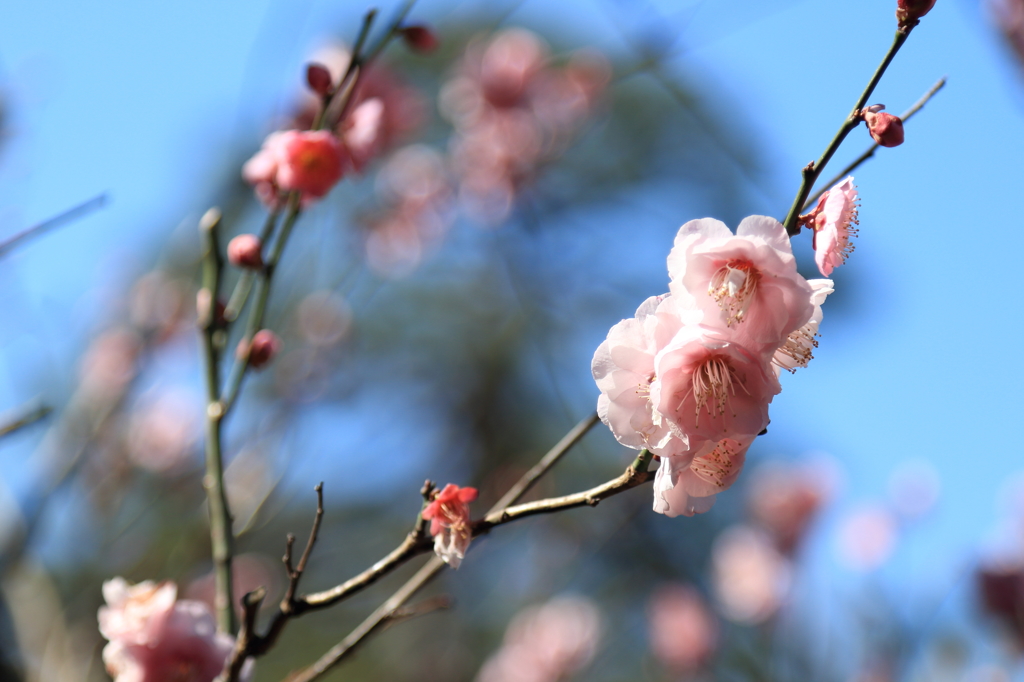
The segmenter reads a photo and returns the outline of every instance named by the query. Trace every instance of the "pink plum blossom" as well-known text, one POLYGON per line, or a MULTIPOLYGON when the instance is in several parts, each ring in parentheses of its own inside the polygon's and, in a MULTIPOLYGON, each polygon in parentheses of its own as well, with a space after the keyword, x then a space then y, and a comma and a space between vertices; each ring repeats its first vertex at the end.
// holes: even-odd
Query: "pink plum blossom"
POLYGON ((458 568, 472 539, 472 530, 470 526, 469 503, 477 498, 478 492, 475 488, 467 487, 461 488, 454 484, 447 484, 434 498, 422 512, 422 518, 431 521, 430 532, 435 537, 435 553, 453 568, 458 568))
POLYGON ((830 275, 834 268, 843 264, 855 248, 850 239, 857 235, 858 213, 858 194, 851 175, 822 195, 813 213, 813 220, 815 259, 821 273, 826 276, 830 275))
MULTIPOLYGON (((211 682, 221 671, 228 656, 234 648, 234 637, 217 631, 214 619, 208 607, 202 602, 186 600, 176 601, 177 589, 174 583, 166 582, 158 584, 148 581, 132 586, 120 577, 104 583, 103 592, 107 605, 100 608, 98 616, 101 634, 109 640, 103 651, 103 659, 109 673, 119 682, 211 682)), ((252 665, 248 662, 243 669, 242 680, 249 680, 252 674, 252 665)))
POLYGON ((807 532, 817 512, 829 496, 833 478, 826 463, 820 462, 797 464, 772 463, 757 470, 749 484, 748 508, 751 516, 770 536, 778 550, 787 556, 793 556, 807 532))
POLYGON ((714 504, 716 494, 729 488, 736 480, 744 464, 746 453, 755 438, 757 434, 704 442, 684 456, 663 457, 661 465, 656 473, 654 485, 654 511, 673 517, 681 515, 690 516, 708 511, 714 504))
POLYGON ((303 203, 307 204, 327 194, 342 176, 349 161, 347 150, 331 132, 287 130, 273 133, 266 138, 260 151, 243 166, 243 178, 255 186, 257 196, 269 207, 279 207, 278 191, 297 191, 301 193, 303 203))
POLYGON ((783 370, 793 373, 798 368, 806 367, 809 362, 813 357, 813 350, 818 347, 817 339, 819 326, 823 316, 822 305, 826 297, 834 291, 832 280, 824 279, 807 280, 813 292, 811 300, 815 308, 809 321, 799 329, 791 333, 784 342, 775 352, 772 360, 773 368, 777 374, 783 370))
POLYGON ((757 434, 768 426, 768 405, 781 388, 776 377, 764 359, 731 340, 728 335, 694 326, 683 328, 655 357, 655 379, 650 385, 650 399, 655 410, 670 423, 674 431, 687 437, 692 444, 695 440, 718 441, 724 438, 733 438, 740 434, 757 434))
POLYGON ((656 414, 650 395, 650 387, 655 378, 655 358, 659 351, 668 344, 683 325, 682 315, 693 317, 693 310, 681 310, 670 295, 649 297, 637 310, 634 318, 623 320, 611 328, 606 340, 598 347, 592 362, 593 375, 601 392, 598 402, 598 414, 604 423, 608 425, 619 442, 628 447, 636 449, 648 448, 657 455, 679 454, 678 450, 686 451, 687 443, 684 435, 671 429, 669 423, 656 414))
POLYGON ((785 228, 776 220, 763 216, 750 216, 742 221, 734 235, 723 222, 708 218, 688 222, 680 228, 668 258, 671 291, 674 295, 689 294, 704 312, 703 325, 730 329, 730 340, 754 352, 773 352, 789 334, 802 326, 812 315, 811 290, 805 279, 797 272, 796 263, 785 228))

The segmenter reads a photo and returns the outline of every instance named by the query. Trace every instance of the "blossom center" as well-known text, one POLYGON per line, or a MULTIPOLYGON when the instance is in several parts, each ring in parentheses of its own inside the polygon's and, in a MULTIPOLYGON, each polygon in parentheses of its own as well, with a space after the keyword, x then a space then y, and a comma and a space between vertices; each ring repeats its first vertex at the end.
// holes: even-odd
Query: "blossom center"
POLYGON ((729 259, 714 274, 709 283, 708 293, 727 315, 726 323, 729 327, 734 323, 742 322, 756 293, 761 275, 760 271, 749 261, 744 259, 729 259))
POLYGON ((729 403, 730 395, 735 395, 733 369, 727 358, 720 355, 711 355, 701 362, 692 375, 692 392, 695 403, 695 416, 699 417, 701 411, 706 409, 709 415, 716 417, 724 414, 729 403))

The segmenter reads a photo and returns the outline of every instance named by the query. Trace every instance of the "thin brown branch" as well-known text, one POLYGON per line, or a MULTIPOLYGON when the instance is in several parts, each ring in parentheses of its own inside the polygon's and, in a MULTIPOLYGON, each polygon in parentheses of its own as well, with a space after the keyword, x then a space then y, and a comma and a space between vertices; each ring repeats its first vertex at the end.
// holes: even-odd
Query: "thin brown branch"
MULTIPOLYGON (((552 513, 582 506, 595 506, 601 501, 651 480, 655 474, 647 470, 653 455, 644 449, 623 474, 613 480, 586 491, 572 495, 533 502, 512 507, 492 509, 483 519, 474 524, 474 536, 489 532, 494 527, 536 514, 552 513)), ((369 636, 386 624, 399 608, 444 568, 447 564, 436 556, 422 566, 420 570, 344 639, 308 668, 288 677, 288 682, 312 682, 338 664, 369 636)), ((514 486, 513 490, 531 475, 532 469, 514 486)))
MULTIPOLYGON (((807 200, 800 211, 806 211, 816 204, 822 194, 842 180, 867 160, 873 157, 880 145, 875 143, 831 179, 822 185, 820 189, 807 200)), ((942 77, 909 109, 901 115, 901 119, 905 122, 913 116, 940 90, 944 87, 947 81, 946 77, 942 77)))
POLYGON ((582 420, 559 441, 537 464, 524 474, 492 508, 488 513, 507 507, 515 503, 573 447, 600 420, 595 412, 582 420))
POLYGON ((412 605, 401 607, 392 612, 388 619, 388 626, 439 611, 451 609, 455 603, 454 598, 449 595, 442 594, 422 601, 412 605))
POLYGON ((494 527, 530 516, 553 513, 583 506, 597 506, 602 500, 643 484, 653 479, 654 473, 647 470, 651 457, 650 453, 644 450, 634 463, 617 478, 585 491, 560 497, 550 498, 496 510, 489 513, 482 519, 474 523, 474 537, 488 532, 494 527))

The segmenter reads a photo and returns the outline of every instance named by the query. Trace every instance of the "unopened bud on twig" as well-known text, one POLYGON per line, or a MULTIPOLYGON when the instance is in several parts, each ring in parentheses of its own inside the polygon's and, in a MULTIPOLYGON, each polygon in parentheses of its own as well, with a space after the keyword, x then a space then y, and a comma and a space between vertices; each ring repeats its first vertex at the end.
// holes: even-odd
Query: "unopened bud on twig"
POLYGON ((872 137, 878 145, 885 147, 895 147, 903 143, 904 137, 903 122, 899 117, 882 111, 885 105, 873 105, 864 109, 862 116, 872 137))
MULTIPOLYGON (((281 341, 275 333, 267 329, 262 329, 254 335, 248 349, 248 364, 256 370, 268 364, 279 353, 281 346, 281 341)), ((244 357, 246 350, 246 343, 244 338, 239 344, 237 351, 238 357, 244 357)))
POLYGON ((406 26, 400 30, 402 37, 405 42, 412 50, 425 53, 435 50, 438 46, 439 42, 436 36, 428 27, 421 25, 406 26))
POLYGON ((316 63, 310 63, 307 67, 307 83, 311 90, 322 96, 328 94, 332 88, 332 78, 328 69, 323 65, 316 63))
POLYGON ((917 24, 920 18, 927 14, 935 5, 936 0, 897 0, 897 7, 896 14, 901 30, 907 27, 911 28, 917 24))
POLYGON ((256 270, 261 269, 263 265, 261 254, 262 244, 259 238, 252 234, 243 234, 235 237, 230 241, 227 247, 227 255, 229 262, 237 267, 256 270))

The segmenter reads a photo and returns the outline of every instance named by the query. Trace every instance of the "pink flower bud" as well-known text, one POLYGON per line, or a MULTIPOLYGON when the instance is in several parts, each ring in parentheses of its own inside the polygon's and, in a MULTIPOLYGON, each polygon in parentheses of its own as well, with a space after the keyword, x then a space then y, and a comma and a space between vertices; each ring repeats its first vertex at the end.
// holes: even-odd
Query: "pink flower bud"
MULTIPOLYGON (((255 369, 259 369, 268 364, 279 353, 281 346, 281 342, 278 336, 268 329, 263 329, 255 333, 248 349, 249 365, 255 369)), ((239 344, 236 352, 239 358, 244 357, 246 350, 246 343, 244 338, 239 344)))
POLYGON ((422 25, 414 25, 401 29, 401 34, 404 41, 412 50, 424 53, 433 51, 438 47, 439 42, 435 34, 428 28, 422 25))
POLYGON ((900 26, 916 25, 917 21, 926 14, 934 7, 936 0, 897 0, 897 5, 896 16, 899 22, 900 26))
POLYGON ((328 69, 323 65, 316 63, 309 63, 306 72, 307 83, 311 90, 322 96, 328 94, 332 88, 332 77, 328 69))
POLYGON ((868 127, 871 136, 879 146, 890 147, 898 146, 904 142, 903 122, 899 117, 883 112, 884 105, 873 105, 864 109, 863 116, 864 120, 868 127))
POLYGON ((261 254, 262 244, 259 238, 252 234, 243 234, 235 237, 230 241, 227 247, 227 255, 229 262, 237 267, 256 270, 261 269, 263 265, 261 254))

